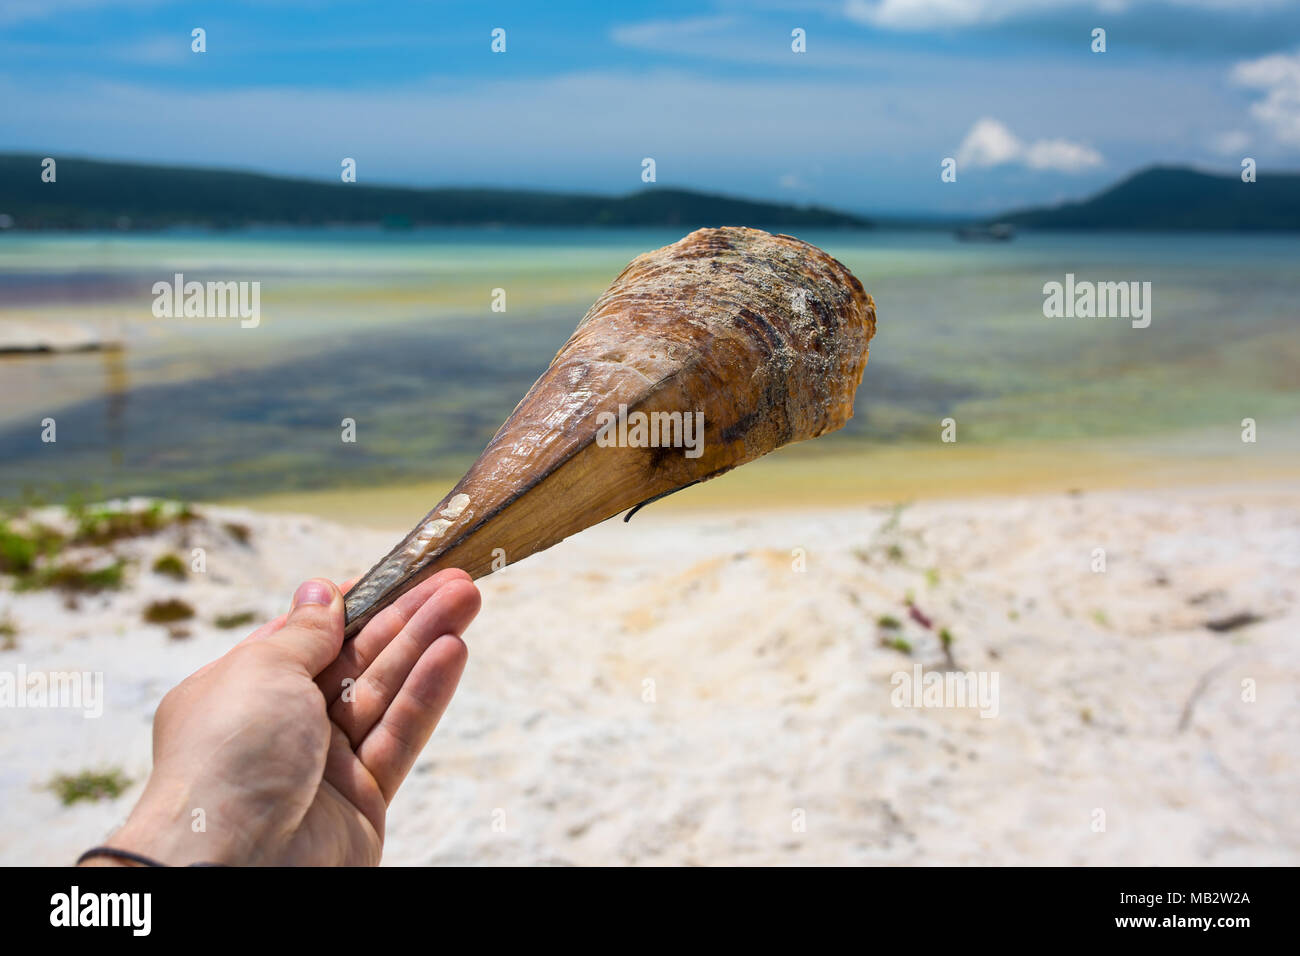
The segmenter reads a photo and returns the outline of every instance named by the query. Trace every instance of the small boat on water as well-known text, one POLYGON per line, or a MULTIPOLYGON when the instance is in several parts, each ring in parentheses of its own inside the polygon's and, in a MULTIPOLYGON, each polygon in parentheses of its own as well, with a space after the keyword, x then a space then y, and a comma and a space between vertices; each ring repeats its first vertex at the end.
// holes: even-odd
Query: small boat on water
POLYGON ((991 224, 960 227, 955 232, 956 239, 963 241, 1008 241, 1014 238, 1015 234, 1014 226, 1009 223, 995 223, 991 224))

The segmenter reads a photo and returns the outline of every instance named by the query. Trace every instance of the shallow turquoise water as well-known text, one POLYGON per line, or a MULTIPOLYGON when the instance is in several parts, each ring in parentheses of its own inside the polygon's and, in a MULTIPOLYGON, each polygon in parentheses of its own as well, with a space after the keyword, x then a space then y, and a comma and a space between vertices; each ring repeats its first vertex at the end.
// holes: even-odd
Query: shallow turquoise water
MULTIPOLYGON (((0 358, 0 495, 135 492, 200 497, 426 477, 455 471, 473 458, 603 288, 635 254, 680 238, 673 230, 417 230, 408 232, 268 230, 235 235, 0 235, 0 322, 97 318, 122 326, 128 346, 118 353, 0 358), (260 281, 263 317, 257 329, 241 329, 234 320, 152 319, 152 284, 180 272, 187 278, 260 281), (356 445, 339 442, 340 421, 347 416, 359 423, 356 445), (58 443, 41 443, 39 421, 57 419, 58 443), (507 289, 507 312, 491 312, 492 289, 507 289)), ((1054 440, 1235 427, 1243 416, 1278 424, 1300 421, 1299 236, 1024 234, 1011 243, 965 244, 942 232, 813 232, 801 234, 846 262, 877 300, 879 329, 852 424, 817 445, 843 449, 871 442, 933 441, 944 416, 958 419, 964 441, 1054 440), (1151 282, 1152 325, 1136 330, 1125 320, 1044 318, 1043 285, 1070 273, 1079 280, 1151 282)))

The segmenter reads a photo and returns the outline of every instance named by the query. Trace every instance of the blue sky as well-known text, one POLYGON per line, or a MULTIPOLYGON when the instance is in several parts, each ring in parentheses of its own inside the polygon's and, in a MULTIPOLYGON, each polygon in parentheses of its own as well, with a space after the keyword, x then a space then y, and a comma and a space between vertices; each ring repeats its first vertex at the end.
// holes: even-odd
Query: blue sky
POLYGON ((0 7, 0 149, 221 166, 325 178, 337 177, 342 157, 354 157, 361 182, 496 185, 621 193, 641 188, 642 158, 655 158, 658 184, 874 212, 976 213, 1085 195, 1148 163, 1177 162, 1235 173, 1243 156, 1255 157, 1261 170, 1300 168, 1300 4, 1287 0, 878 0, 565 3, 339 3, 326 0, 178 3, 161 0, 5 0, 0 7), (943 158, 957 158, 957 182, 940 182, 943 158), (191 53, 191 29, 206 30, 207 53, 191 53), (791 30, 805 30, 807 53, 791 52, 791 30), (1095 27, 1106 29, 1106 53, 1089 49, 1095 27), (492 53, 490 33, 506 30, 506 53, 492 53))

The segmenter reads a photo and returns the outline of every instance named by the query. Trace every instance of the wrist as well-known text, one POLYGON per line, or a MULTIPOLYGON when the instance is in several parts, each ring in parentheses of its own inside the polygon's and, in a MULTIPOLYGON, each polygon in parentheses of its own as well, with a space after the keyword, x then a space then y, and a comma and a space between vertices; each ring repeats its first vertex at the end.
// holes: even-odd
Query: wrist
MULTIPOLYGON (((132 811, 127 820, 106 842, 107 846, 135 853, 166 866, 187 866, 195 863, 236 864, 243 858, 243 851, 223 826, 209 828, 206 811, 199 807, 190 807, 194 801, 159 792, 152 781, 140 801, 132 811)), ((105 858, 101 865, 140 865, 124 861, 115 861, 105 858)))

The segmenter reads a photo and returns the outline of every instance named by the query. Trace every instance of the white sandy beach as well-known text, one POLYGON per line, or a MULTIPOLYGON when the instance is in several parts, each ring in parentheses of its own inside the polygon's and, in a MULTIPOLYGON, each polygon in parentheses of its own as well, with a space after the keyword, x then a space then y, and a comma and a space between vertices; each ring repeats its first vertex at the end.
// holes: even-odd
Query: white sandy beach
MULTIPOLYGON (((471 658, 457 698, 389 812, 386 864, 1297 864, 1300 714, 1300 490, 1271 484, 922 503, 904 509, 892 527, 890 508, 692 513, 649 507, 629 524, 611 521, 480 582, 485 606, 467 636, 471 658), (893 674, 945 668, 939 628, 949 629, 956 668, 997 677, 996 717, 974 708, 899 708, 891 700, 893 674), (909 650, 882 645, 881 616, 898 617, 909 650), (1262 620, 1218 633, 1203 626, 1245 611, 1262 620), (1090 569, 1096 547, 1106 549, 1106 572, 1090 569), (908 616, 909 594, 933 630, 908 616)), ((133 563, 125 589, 66 604, 58 593, 0 591, 0 614, 15 623, 17 648, 0 652, 0 671, 102 671, 106 703, 97 720, 69 710, 0 709, 0 864, 63 864, 102 839, 127 813, 149 769, 151 712, 167 689, 247 633, 210 623, 230 612, 280 613, 296 583, 315 574, 341 579, 364 571, 405 529, 360 530, 309 518, 200 506, 201 520, 115 545, 133 563), (119 766, 134 782, 119 798, 64 806, 45 785, 54 774, 119 766), (198 610, 183 639, 140 617, 149 600, 179 596, 198 610), (208 571, 177 582, 148 570, 159 554, 205 548, 208 571), (247 546, 223 528, 230 521, 252 530, 247 546)))

